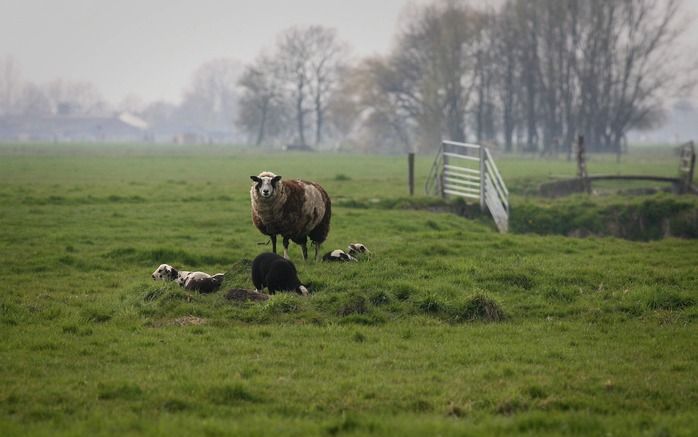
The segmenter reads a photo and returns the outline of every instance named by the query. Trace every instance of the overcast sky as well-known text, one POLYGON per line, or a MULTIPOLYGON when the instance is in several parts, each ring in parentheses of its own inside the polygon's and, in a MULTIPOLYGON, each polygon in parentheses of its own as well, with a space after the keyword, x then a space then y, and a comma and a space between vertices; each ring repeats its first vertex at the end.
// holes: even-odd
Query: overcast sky
MULTIPOLYGON (((110 102, 117 103, 129 94, 135 94, 147 101, 159 99, 178 101, 194 70, 204 62, 221 57, 234 58, 244 62, 252 60, 263 48, 272 46, 278 33, 293 25, 321 24, 338 29, 340 37, 351 44, 355 54, 360 56, 386 52, 390 46, 400 12, 406 4, 425 0, 0 0, 0 56, 12 55, 19 61, 24 79, 39 83, 58 78, 93 82, 110 102)), ((690 11, 698 11, 698 0, 684 0, 690 11)), ((694 26, 689 39, 698 41, 698 31, 694 26)))

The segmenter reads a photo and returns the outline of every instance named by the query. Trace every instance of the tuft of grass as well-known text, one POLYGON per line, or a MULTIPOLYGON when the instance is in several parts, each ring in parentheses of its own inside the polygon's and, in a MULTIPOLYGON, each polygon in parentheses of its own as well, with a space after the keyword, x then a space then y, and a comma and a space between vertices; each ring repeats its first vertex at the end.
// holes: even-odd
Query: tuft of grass
POLYGON ((435 293, 429 293, 416 301, 416 305, 420 312, 430 314, 437 314, 443 310, 445 306, 441 300, 435 293))
POLYGON ((533 385, 528 387, 525 391, 526 394, 532 399, 542 399, 546 397, 547 396, 544 390, 540 387, 536 385, 533 385))
POLYGON ((400 281, 391 285, 391 289, 396 298, 401 301, 407 301, 411 296, 417 292, 417 290, 412 284, 400 281))
POLYGON ((454 319, 457 322, 468 322, 472 321, 493 322, 503 321, 506 317, 502 308, 494 299, 483 294, 476 294, 468 299, 455 310, 454 319))
POLYGON ((191 404, 187 402, 176 398, 172 398, 174 399, 169 399, 165 400, 162 404, 162 410, 172 413, 177 413, 192 409, 191 404))
POLYGON ((522 400, 518 398, 514 398, 510 399, 506 399, 497 404, 495 408, 495 412, 500 415, 509 416, 524 411, 528 409, 528 405, 522 400))
POLYGON ((114 310, 110 308, 97 307, 93 307, 87 308, 81 311, 81 319, 88 322, 97 323, 103 323, 108 321, 112 319, 114 310))
POLYGON ((643 304, 650 310, 661 310, 676 311, 685 309, 694 306, 697 300, 693 297, 677 291, 671 291, 653 290, 645 293, 642 297, 643 304))
POLYGON ((138 385, 129 383, 115 383, 113 384, 109 383, 105 384, 101 382, 98 386, 98 399, 103 400, 123 400, 132 401, 141 399, 143 395, 143 391, 138 385))
POLYGON ((270 299, 263 304, 263 311, 269 314, 279 314, 294 313, 300 310, 299 298, 290 293, 278 293, 270 297, 270 299))
POLYGON ((379 306, 390 304, 391 300, 390 294, 387 291, 383 290, 377 290, 370 293, 369 301, 372 305, 379 306))
POLYGON ((361 343, 365 342, 367 339, 366 335, 362 333, 357 331, 352 335, 352 339, 354 342, 361 343))
POLYGON ((344 298, 341 302, 339 307, 337 310, 337 314, 340 316, 347 316, 357 314, 363 314, 368 311, 367 300, 365 296, 361 294, 355 293, 351 293, 344 298))
POLYGON ((224 405, 235 405, 247 402, 253 403, 262 401, 260 397, 254 394, 246 387, 239 383, 234 384, 226 384, 220 387, 215 387, 209 390, 208 397, 213 403, 224 405))

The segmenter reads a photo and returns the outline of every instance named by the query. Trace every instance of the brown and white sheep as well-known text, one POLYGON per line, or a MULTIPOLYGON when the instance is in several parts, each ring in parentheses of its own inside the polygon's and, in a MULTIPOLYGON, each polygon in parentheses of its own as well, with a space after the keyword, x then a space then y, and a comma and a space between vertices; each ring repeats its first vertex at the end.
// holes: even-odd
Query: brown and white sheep
POLYGON ((317 183, 300 180, 287 180, 281 181, 281 177, 270 172, 263 172, 256 176, 250 176, 254 183, 250 191, 253 223, 262 233, 270 237, 272 244, 272 249, 275 254, 277 234, 283 236, 284 258, 288 258, 288 250, 289 240, 301 246, 304 260, 307 260, 307 238, 311 240, 315 249, 315 258, 318 259, 320 245, 325 241, 329 232, 331 213, 331 201, 326 191, 317 183))

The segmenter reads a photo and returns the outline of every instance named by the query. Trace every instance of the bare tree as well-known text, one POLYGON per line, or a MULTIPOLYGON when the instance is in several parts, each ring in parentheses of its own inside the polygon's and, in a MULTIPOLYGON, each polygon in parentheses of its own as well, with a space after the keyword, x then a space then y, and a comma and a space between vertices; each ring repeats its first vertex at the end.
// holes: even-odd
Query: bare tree
POLYGON ((475 135, 478 142, 489 141, 495 142, 497 135, 495 121, 496 104, 494 94, 496 84, 498 60, 493 56, 495 44, 495 20, 494 13, 486 13, 481 16, 483 24, 477 34, 474 45, 475 53, 474 79, 476 100, 474 104, 475 135))
POLYGON ((90 115, 103 114, 108 111, 108 106, 105 100, 97 88, 91 82, 73 82, 60 79, 56 79, 43 86, 43 91, 51 105, 51 112, 64 115, 71 114, 88 114, 90 115))
POLYGON ((311 46, 309 63, 310 79, 310 92, 312 97, 315 117, 315 144, 319 145, 322 141, 328 104, 336 88, 341 71, 346 68, 346 60, 349 50, 347 45, 339 40, 336 30, 319 26, 312 26, 306 30, 311 46))
POLYGON ((193 123, 207 130, 224 130, 231 129, 236 119, 237 103, 237 82, 243 68, 240 62, 230 59, 215 59, 200 66, 194 73, 189 87, 184 96, 180 109, 193 123))
POLYGON ((414 6, 405 17, 393 51, 377 77, 382 92, 392 96, 395 105, 414 122, 417 127, 419 148, 428 150, 434 147, 445 133, 451 139, 463 141, 467 136, 466 120, 472 94, 478 83, 476 64, 478 42, 484 21, 483 14, 467 6, 463 1, 450 0, 423 6, 414 6))
POLYGON ((0 59, 0 115, 6 115, 18 112, 18 102, 22 93, 23 83, 21 79, 20 68, 15 58, 7 55, 4 59, 0 59))
POLYGON ((384 152, 405 151, 413 151, 412 141, 415 128, 414 115, 406 106, 400 94, 395 92, 395 80, 398 76, 389 64, 387 59, 380 57, 374 57, 365 59, 347 73, 342 95, 346 103, 355 102, 354 113, 360 125, 358 132, 359 148, 370 149, 384 152))
POLYGON ((315 127, 315 145, 322 143, 328 103, 337 83, 337 77, 344 65, 348 51, 347 45, 339 40, 336 30, 321 26, 310 26, 308 27, 294 27, 287 30, 280 35, 276 50, 276 57, 282 66, 283 77, 286 83, 286 89, 293 106, 297 135, 297 142, 306 145, 306 132, 312 120, 315 127))
POLYGON ((269 56, 261 55, 252 64, 247 66, 238 82, 241 90, 240 104, 241 108, 238 118, 238 123, 244 131, 255 134, 255 144, 260 145, 270 134, 274 135, 282 130, 282 121, 284 117, 283 86, 280 80, 280 65, 269 56))
POLYGON ((492 51, 496 60, 493 64, 496 77, 495 92, 501 115, 501 125, 505 148, 507 152, 513 151, 514 133, 518 123, 517 109, 519 105, 517 99, 518 95, 517 90, 519 82, 520 70, 518 61, 520 47, 516 25, 516 16, 514 8, 510 6, 511 0, 508 4, 495 19, 494 30, 497 36, 493 41, 492 51))
POLYGON ((503 118, 503 135, 509 151, 516 119, 523 118, 527 152, 539 150, 539 139, 542 139, 542 153, 556 154, 563 143, 570 155, 572 142, 578 133, 584 135, 591 151, 609 151, 620 153, 627 131, 633 127, 646 124, 645 117, 655 118, 662 101, 676 86, 684 85, 686 81, 678 77, 677 57, 673 44, 682 30, 679 17, 680 0, 655 1, 649 0, 590 0, 582 3, 577 0, 509 0, 498 15, 498 40, 493 42, 499 55, 498 92, 503 118), (522 83, 517 94, 512 92, 515 81, 522 83))
POLYGON ((20 113, 30 116, 41 116, 50 115, 52 112, 51 102, 41 88, 35 84, 29 83, 24 86, 17 105, 20 113))
POLYGON ((309 60, 311 55, 311 43, 308 33, 299 27, 295 27, 287 30, 280 36, 277 49, 277 56, 282 66, 282 71, 293 105, 295 116, 298 144, 306 145, 307 114, 311 111, 308 106, 308 89, 310 82, 309 60))

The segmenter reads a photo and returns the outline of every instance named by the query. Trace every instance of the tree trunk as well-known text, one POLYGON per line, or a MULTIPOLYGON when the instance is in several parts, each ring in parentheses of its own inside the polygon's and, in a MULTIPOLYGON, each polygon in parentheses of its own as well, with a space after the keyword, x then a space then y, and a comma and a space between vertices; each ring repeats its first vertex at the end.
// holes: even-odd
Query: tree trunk
POLYGON ((304 81, 302 77, 298 82, 297 89, 296 104, 298 136, 299 136, 299 145, 306 145, 305 134, 305 114, 303 106, 304 96, 304 81))
POLYGON ((261 144, 265 134, 266 123, 268 111, 268 102, 264 102, 262 107, 260 124, 256 141, 255 145, 258 146, 261 144))
POLYGON ((322 138, 322 133, 324 121, 324 112, 322 107, 320 95, 318 94, 315 100, 316 125, 316 132, 315 145, 317 146, 321 144, 322 138))

